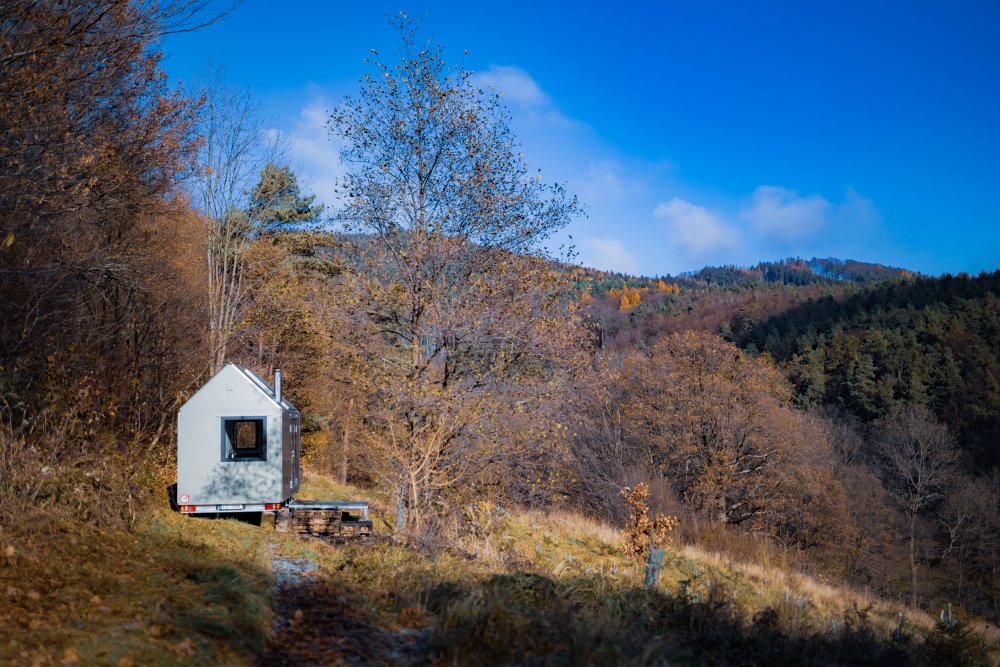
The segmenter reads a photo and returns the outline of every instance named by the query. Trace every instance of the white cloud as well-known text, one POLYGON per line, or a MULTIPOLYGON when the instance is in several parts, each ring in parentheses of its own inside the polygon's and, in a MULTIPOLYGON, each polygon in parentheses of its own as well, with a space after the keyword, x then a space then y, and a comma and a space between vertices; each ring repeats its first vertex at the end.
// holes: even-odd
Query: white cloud
POLYGON ((625 178, 622 166, 619 162, 611 160, 594 161, 589 164, 586 173, 581 176, 579 196, 586 204, 591 205, 620 199, 629 190, 636 189, 625 178))
POLYGON ((860 195, 852 188, 847 188, 843 203, 836 207, 832 220, 833 226, 840 230, 847 228, 854 228, 858 231, 872 231, 881 225, 882 219, 881 214, 873 200, 860 195))
POLYGON ((614 239, 601 239, 594 238, 582 240, 581 245, 581 253, 579 259, 580 264, 604 270, 632 274, 638 274, 638 263, 631 253, 626 250, 622 241, 614 239))
POLYGON ((548 106, 550 102, 548 95, 544 93, 535 80, 527 73, 517 67, 509 66, 491 65, 489 69, 484 72, 476 73, 473 78, 474 83, 483 88, 494 88, 502 95, 505 102, 509 104, 533 107, 548 106))
POLYGON ((731 250, 738 244, 740 236, 739 230, 726 221, 722 216, 707 209, 674 196, 670 201, 657 204, 654 210, 654 217, 667 221, 668 241, 693 259, 698 260, 708 259, 715 253, 731 250))
POLYGON ((757 231, 781 241, 796 241, 811 237, 820 232, 827 226, 832 216, 834 208, 830 202, 820 195, 812 195, 802 198, 797 192, 782 187, 762 185, 757 187, 749 199, 740 209, 739 217, 747 222, 757 231))
POLYGON ((288 131, 281 132, 282 138, 287 144, 290 161, 299 174, 303 190, 307 190, 316 195, 318 201, 326 204, 328 208, 338 201, 336 186, 345 171, 340 159, 340 145, 333 136, 329 134, 326 124, 333 106, 324 96, 317 96, 300 111, 294 127, 288 131))
POLYGON ((864 236, 881 223, 881 216, 873 201, 849 188, 841 204, 834 204, 821 195, 815 194, 803 197, 793 190, 775 186, 760 185, 740 208, 739 218, 748 223, 755 232, 776 243, 796 244, 788 248, 795 250, 803 245, 811 244, 822 238, 841 236, 847 233, 864 236))
POLYGON ((531 124, 550 127, 571 128, 582 124, 562 114, 554 105, 550 97, 530 74, 515 66, 492 65, 486 70, 475 74, 472 78, 473 83, 486 90, 491 89, 500 94, 502 100, 518 118, 531 124))

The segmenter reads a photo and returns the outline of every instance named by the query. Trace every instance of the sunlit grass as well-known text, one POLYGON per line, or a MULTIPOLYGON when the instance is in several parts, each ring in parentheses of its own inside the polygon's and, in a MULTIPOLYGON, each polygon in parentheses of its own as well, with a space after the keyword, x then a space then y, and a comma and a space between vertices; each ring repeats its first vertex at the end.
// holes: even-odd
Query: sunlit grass
MULTIPOLYGON (((428 657, 444 664, 501 664, 537 655, 568 663, 651 664, 669 654, 673 663, 733 657, 751 649, 763 661, 783 659, 797 651, 833 651, 841 637, 851 637, 853 650, 891 649, 901 628, 918 642, 934 629, 934 619, 921 612, 769 564, 745 562, 690 546, 668 548, 658 586, 648 590, 643 583, 643 563, 624 555, 621 535, 612 526, 567 512, 521 512, 482 502, 468 508, 459 534, 439 548, 417 550, 392 540, 384 528, 372 539, 340 545, 237 521, 194 518, 172 513, 164 502, 153 504, 132 534, 65 521, 60 540, 7 529, 0 533, 0 548, 14 547, 13 556, 0 556, 0 620, 8 631, 0 643, 0 664, 252 664, 265 644, 273 620, 272 559, 281 558, 314 563, 313 575, 367 620, 390 633, 414 628, 426 633, 428 657)), ((303 498, 368 500, 377 514, 391 510, 387 494, 337 484, 313 474, 303 483, 303 498)), ((982 623, 978 633, 997 646, 997 629, 982 623)))

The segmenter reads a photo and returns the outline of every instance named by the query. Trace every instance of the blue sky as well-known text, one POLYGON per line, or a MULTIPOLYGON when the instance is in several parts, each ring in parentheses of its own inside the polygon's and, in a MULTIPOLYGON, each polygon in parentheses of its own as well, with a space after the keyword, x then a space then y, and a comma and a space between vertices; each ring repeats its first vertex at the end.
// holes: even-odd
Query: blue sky
POLYGON ((550 181, 561 181, 587 205, 588 215, 568 227, 583 265, 649 275, 676 273, 716 264, 749 264, 791 256, 831 256, 885 263, 930 273, 995 270, 1000 261, 1000 2, 688 2, 561 4, 540 2, 470 3, 355 3, 246 1, 227 18, 203 30, 164 39, 164 67, 175 81, 193 81, 209 59, 224 66, 231 82, 248 87, 262 103, 268 124, 288 137, 291 160, 313 191, 329 203, 341 165, 323 126, 329 112, 344 95, 356 91, 371 47, 391 58, 396 39, 385 18, 402 10, 421 18, 421 35, 444 45, 447 60, 461 63, 503 93, 528 160, 550 181))

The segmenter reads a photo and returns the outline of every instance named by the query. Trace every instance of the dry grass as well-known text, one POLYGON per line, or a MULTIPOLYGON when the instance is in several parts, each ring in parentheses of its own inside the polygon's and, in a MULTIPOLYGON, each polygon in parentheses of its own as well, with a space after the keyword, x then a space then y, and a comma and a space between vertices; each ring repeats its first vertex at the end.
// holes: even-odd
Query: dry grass
POLYGON ((936 622, 931 616, 922 611, 897 602, 880 599, 865 591, 858 590, 842 584, 834 585, 819 581, 810 576, 790 570, 754 563, 734 561, 720 552, 709 553, 693 545, 686 545, 680 550, 683 556, 692 560, 710 564, 732 577, 752 583, 758 594, 759 600, 772 606, 782 606, 789 599, 804 599, 806 604, 815 609, 829 621, 847 610, 861 609, 868 610, 873 622, 886 632, 897 626, 901 615, 909 622, 925 632, 933 630, 936 622))
MULTIPOLYGON (((272 616, 270 560, 274 555, 313 562, 327 594, 385 636, 417 628, 426 637, 425 658, 443 664, 504 664, 535 656, 553 663, 660 664, 668 654, 672 663, 745 661, 898 664, 920 662, 922 636, 930 636, 935 620, 924 614, 774 566, 736 561, 689 546, 669 550, 658 587, 652 591, 642 586, 642 564, 624 556, 620 534, 608 525, 570 513, 510 512, 486 503, 471 507, 454 550, 418 551, 384 537, 342 546, 233 521, 197 519, 171 513, 162 497, 151 505, 133 532, 69 521, 41 533, 7 527, 0 534, 0 621, 9 632, 0 641, 0 664, 251 664, 264 647, 272 616), (900 645, 898 612, 905 613, 907 634, 900 645), (7 545, 14 547, 13 556, 2 556, 7 545)), ((318 475, 309 475, 301 497, 369 500, 376 515, 390 511, 389 494, 338 485, 318 475)), ((990 625, 979 632, 996 646, 998 630, 990 625)))
MULTIPOLYGON (((721 622, 733 624, 733 633, 754 632, 750 620, 774 618, 774 631, 788 642, 814 641, 832 656, 846 649, 836 643, 842 639, 851 650, 872 651, 888 660, 917 660, 924 637, 931 637, 937 630, 936 620, 925 612, 845 586, 838 586, 777 565, 738 561, 719 551, 711 553, 691 545, 669 550, 657 590, 667 594, 672 601, 686 601, 703 610, 704 601, 715 601, 721 622)), ((643 565, 622 555, 620 533, 606 524, 570 513, 515 513, 490 521, 477 518, 476 526, 493 526, 493 532, 476 529, 461 538, 461 547, 475 557, 481 571, 465 574, 465 581, 485 585, 500 573, 528 572, 554 582, 562 594, 585 606, 596 604, 597 598, 617 599, 625 590, 641 590, 643 565)), ((972 624, 988 646, 1000 647, 995 626, 972 624)), ((468 599, 448 614, 475 613, 468 599)), ((587 622, 605 628, 604 618, 592 618, 587 622)), ((466 589, 466 595, 477 601, 482 596, 466 589)), ((470 629, 452 618, 453 626, 470 629)), ((495 608, 489 614, 503 613, 495 608)), ((578 630, 563 628, 572 634, 578 630)), ((527 585, 519 581, 511 585, 527 585)))
POLYGON ((248 664, 264 643, 270 617, 270 578, 261 529, 234 521, 204 521, 173 514, 164 498, 147 506, 131 531, 80 520, 52 505, 35 518, 45 525, 38 531, 38 521, 9 522, 0 535, 0 613, 0 623, 6 629, 0 641, 0 665, 121 665, 248 664))

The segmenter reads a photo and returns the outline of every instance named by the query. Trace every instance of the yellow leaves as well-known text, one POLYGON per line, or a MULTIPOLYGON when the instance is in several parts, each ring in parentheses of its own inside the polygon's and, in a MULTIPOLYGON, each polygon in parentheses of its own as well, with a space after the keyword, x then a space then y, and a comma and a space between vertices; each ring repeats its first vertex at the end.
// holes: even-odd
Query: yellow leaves
POLYGON ((641 294, 638 288, 625 286, 622 292, 619 304, 619 310, 623 311, 628 310, 638 305, 641 301, 641 294))
POLYGON ((680 290, 679 286, 675 284, 667 284, 662 278, 657 280, 655 287, 662 292, 669 294, 679 294, 680 290))
POLYGON ((67 648, 64 653, 62 658, 60 662, 64 665, 74 665, 80 663, 80 657, 76 651, 72 648, 67 648))
POLYGON ((15 239, 14 231, 9 231, 2 244, 0 244, 0 248, 6 249, 11 247, 14 243, 15 239))

